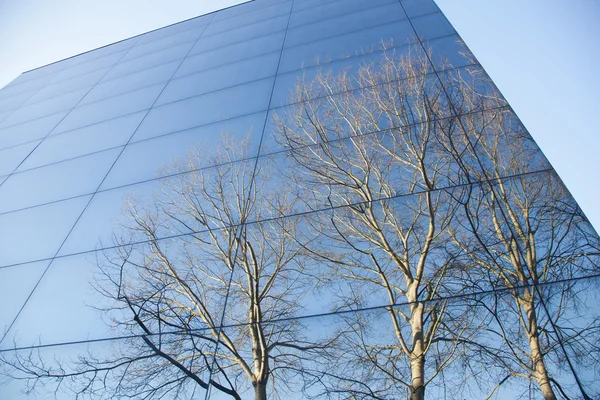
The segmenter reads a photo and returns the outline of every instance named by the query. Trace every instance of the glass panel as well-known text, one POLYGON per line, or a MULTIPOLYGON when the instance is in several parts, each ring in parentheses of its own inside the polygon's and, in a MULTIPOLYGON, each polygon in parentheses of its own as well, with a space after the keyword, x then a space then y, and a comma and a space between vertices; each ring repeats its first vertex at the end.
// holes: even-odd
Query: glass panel
POLYGON ((264 36, 242 42, 186 58, 175 75, 177 77, 188 75, 195 72, 242 60, 259 55, 265 54, 276 51, 280 51, 283 43, 285 32, 281 32, 272 35, 264 36))
POLYGON ((89 200, 88 196, 83 197, 32 208, 16 212, 0 215, 0 249, 2 253, 2 266, 38 260, 54 256, 63 241, 89 200))
POLYGON ((125 145, 131 137, 145 115, 145 111, 123 117, 96 124, 80 129, 48 137, 41 144, 27 159, 19 168, 20 171, 26 170, 84 155, 108 149, 119 146, 125 145))
POLYGON ((196 28, 172 35, 160 39, 135 46, 123 57, 123 61, 125 61, 136 58, 143 55, 170 48, 177 45, 195 41, 200 37, 201 33, 206 29, 203 25, 202 27, 196 28))
MULTIPOLYGON (((154 195, 160 192, 160 181, 152 181, 145 183, 97 193, 88 206, 59 253, 60 256, 100 249, 122 244, 112 234, 122 232, 123 226, 127 226, 133 221, 126 212, 130 205, 139 203, 144 204, 150 204, 154 195)), ((135 241, 135 237, 125 238, 125 235, 121 235, 127 243, 135 241)))
POLYGON ((203 26, 209 23, 212 18, 212 14, 210 14, 188 20, 178 23, 162 28, 149 32, 137 37, 139 40, 135 45, 140 45, 146 43, 162 38, 183 32, 192 29, 203 26))
POLYGON ((104 182, 101 188, 109 188, 140 181, 156 178, 164 167, 174 164, 177 160, 184 162, 192 153, 208 157, 217 153, 230 143, 239 144, 248 142, 248 154, 253 157, 257 152, 266 113, 262 112, 244 117, 236 118, 220 123, 213 124, 135 143, 129 144, 104 182))
POLYGON ((47 99, 82 88, 90 88, 96 84, 107 72, 111 68, 107 67, 63 81, 45 86, 36 93, 28 102, 29 104, 37 102, 41 100, 47 99))
POLYGON ((181 61, 175 61, 170 63, 147 69, 115 79, 103 82, 95 86, 79 104, 86 104, 146 87, 155 84, 167 82, 173 75, 181 61))
POLYGON ((218 49, 225 46, 235 44, 249 40, 253 38, 264 36, 279 31, 285 30, 287 25, 288 15, 272 18, 267 20, 235 28, 212 36, 202 35, 190 53, 190 55, 196 54, 212 50, 218 49))
POLYGON ((438 8, 433 0, 401 0, 403 6, 408 16, 412 18, 418 16, 431 13, 438 12, 440 8, 438 8))
POLYGON ((389 4, 379 7, 374 7, 356 12, 334 17, 323 21, 312 23, 309 25, 289 30, 286 39, 285 46, 290 47, 314 41, 332 36, 338 35, 378 26, 400 20, 406 18, 399 2, 389 4))
POLYGON ((85 88, 86 89, 81 89, 61 95, 29 105, 24 106, 15 111, 0 124, 0 128, 11 126, 28 121, 53 114, 70 109, 77 105, 81 99, 85 96, 89 89, 85 88))
POLYGON ((430 50, 431 58, 436 70, 440 71, 445 69, 462 67, 467 65, 474 64, 476 61, 474 57, 462 41, 457 35, 452 35, 441 38, 430 40, 423 43, 425 47, 430 50))
POLYGON ((89 51, 83 53, 70 58, 64 61, 69 63, 65 65, 65 68, 89 62, 93 60, 97 60, 103 57, 115 54, 124 50, 128 51, 137 41, 137 37, 133 37, 89 51))
POLYGON ((38 90, 46 84, 51 78, 52 80, 53 75, 48 75, 26 81, 22 83, 9 85, 1 89, 0 94, 0 99, 6 99, 6 98, 18 95, 35 90, 38 90))
POLYGON ((104 78, 103 81, 107 81, 119 77, 173 61, 182 59, 186 56, 193 44, 193 42, 190 42, 172 47, 168 49, 142 56, 132 60, 121 62, 114 66, 104 78))
POLYGON ((278 52, 267 55, 252 58, 239 62, 230 64, 173 80, 171 80, 157 101, 157 105, 168 103, 182 99, 187 98, 256 80, 274 76, 275 75, 280 54, 278 52))
POLYGON ((20 163, 24 161, 31 152, 41 141, 34 141, 29 143, 7 149, 0 151, 0 176, 12 173, 19 165, 20 163))
POLYGON ((29 91, 4 98, 0 91, 0 122, 2 122, 3 115, 7 115, 6 112, 13 110, 17 108, 27 101, 34 95, 38 92, 34 89, 33 91, 29 91))
POLYGON ((107 67, 111 67, 115 64, 122 58, 126 51, 120 51, 120 52, 106 56, 80 64, 75 65, 64 70, 59 73, 52 79, 51 83, 59 82, 65 80, 90 72, 107 67))
POLYGON ((246 13, 219 21, 214 21, 209 25, 204 34, 208 36, 214 34, 221 32, 225 32, 231 29, 250 24, 256 22, 283 15, 290 12, 292 2, 285 2, 283 3, 277 4, 246 13))
POLYGON ((8 128, 0 129, 0 149, 9 147, 45 137, 50 133, 65 116, 68 112, 61 112, 56 114, 41 118, 28 122, 13 126, 8 128))
MULTIPOLYGON (((340 1, 326 2, 323 4, 319 4, 315 7, 293 12, 290 21, 290 29, 298 26, 315 22, 334 17, 339 17, 345 14, 365 9, 374 8, 380 5, 392 3, 395 1, 393 0, 374 0, 367 3, 360 0, 344 0, 340 1)), ((403 14, 402 9, 399 14, 403 14)))
MULTIPOLYGON (((103 313, 104 308, 110 309, 115 301, 104 296, 97 290, 103 281, 102 268, 110 268, 110 262, 101 254, 93 254, 82 255, 55 259, 52 263, 13 327, 12 332, 22 344, 48 344, 84 340, 91 340, 127 334, 125 330, 115 330, 109 318, 123 318, 126 310, 103 313)), ((10 268, 19 269, 25 266, 10 268)))
POLYGON ((114 96, 108 99, 102 100, 75 108, 69 114, 55 129, 54 133, 64 132, 93 124, 133 113, 150 108, 162 90, 165 84, 163 83, 120 95, 114 96))
POLYGON ((458 114, 463 114, 474 111, 479 111, 487 109, 507 106, 508 104, 494 84, 482 68, 478 65, 474 65, 446 71, 439 73, 440 80, 444 86, 452 103, 458 114))
MULTIPOLYGON (((49 262, 45 261, 6 268, 0 268, 0 300, 2 304, 0 308, 0 337, 4 335, 30 294, 49 262)), ((0 347, 9 347, 10 340, 5 340, 6 344, 0 347)))
POLYGON ((111 150, 63 162, 24 172, 11 175, 8 179, 0 188, 0 212, 5 212, 91 193, 96 190, 121 150, 120 148, 111 150))
MULTIPOLYGON (((405 56, 411 48, 408 45, 385 52, 380 51, 327 63, 322 66, 311 67, 277 76, 277 80, 273 95, 272 107, 278 107, 299 101, 298 94, 296 90, 299 83, 310 84, 316 77, 319 72, 324 75, 331 74, 334 76, 338 76, 343 73, 350 77, 355 76, 360 68, 368 66, 374 67, 373 71, 378 71, 379 62, 382 62, 385 55, 392 58, 399 58, 405 56)), ((353 79, 348 79, 349 88, 358 87, 358 82, 353 79)), ((325 95, 325 91, 319 90, 313 86, 314 91, 313 95, 325 95)))
POLYGON ((287 72, 325 62, 332 61, 366 53, 380 49, 383 42, 393 45, 401 45, 407 43, 413 37, 413 31, 408 21, 402 21, 364 30, 346 35, 334 37, 284 50, 279 71, 282 72, 287 72))
POLYGON ((154 108, 149 112, 148 116, 143 122, 136 135, 136 139, 148 138, 164 134, 199 126, 265 110, 267 106, 273 85, 274 78, 270 78, 184 100, 154 108), (196 110, 202 110, 201 114, 196 110))
POLYGON ((339 0, 294 0, 293 12, 297 12, 310 8, 316 8, 316 7, 331 3, 337 2, 339 0))
POLYGON ((442 13, 436 13, 423 16, 417 17, 411 19, 417 33, 422 40, 430 39, 447 35, 455 34, 455 32, 451 25, 442 13))
POLYGON ((600 389, 598 385, 597 362, 597 349, 595 345, 600 341, 600 315, 598 306, 600 299, 600 279, 596 277, 574 281, 570 281, 542 286, 540 290, 544 297, 544 304, 546 308, 537 311, 546 318, 552 318, 553 325, 547 322, 540 327, 542 341, 551 341, 546 345, 552 349, 545 359, 550 366, 550 373, 570 398, 584 398, 584 392, 590 400, 600 396, 600 389), (576 384, 575 374, 579 380, 581 388, 576 384), (559 347, 555 344, 561 341, 564 347, 559 347), (567 356, 572 366, 565 364, 567 356), (548 314, 544 314, 547 308, 548 314))
POLYGON ((258 1, 254 0, 255 1, 248 1, 220 10, 214 14, 214 22, 218 21, 249 12, 276 4, 280 3, 280 0, 262 0, 258 1))

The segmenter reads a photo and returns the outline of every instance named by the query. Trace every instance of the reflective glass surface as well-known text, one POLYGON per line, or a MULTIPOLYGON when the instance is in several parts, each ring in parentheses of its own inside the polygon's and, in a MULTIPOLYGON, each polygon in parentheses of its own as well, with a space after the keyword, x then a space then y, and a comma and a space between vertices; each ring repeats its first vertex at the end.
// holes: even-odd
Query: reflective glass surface
POLYGON ((597 313, 600 239, 509 104, 432 0, 254 0, 117 42, 25 73, 0 91, 0 397, 12 400, 91 398, 329 399, 466 398, 597 398, 600 394, 597 374, 599 317, 597 313))

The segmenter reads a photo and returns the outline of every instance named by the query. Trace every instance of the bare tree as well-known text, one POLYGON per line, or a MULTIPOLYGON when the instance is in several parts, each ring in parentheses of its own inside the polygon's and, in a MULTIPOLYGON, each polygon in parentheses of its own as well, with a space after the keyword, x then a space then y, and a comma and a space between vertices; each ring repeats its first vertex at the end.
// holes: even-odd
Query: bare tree
MULTIPOLYGON (((412 399, 424 399, 426 387, 460 354, 460 337, 470 335, 469 310, 438 300, 454 291, 448 280, 453 268, 453 260, 446 248, 450 240, 448 226, 455 212, 455 204, 445 190, 456 170, 451 157, 446 157, 445 147, 456 128, 443 86, 432 72, 428 55, 412 47, 407 54, 397 58, 393 50, 384 52, 379 62, 365 65, 355 74, 322 72, 313 80, 300 82, 296 94, 297 105, 279 118, 278 124, 281 140, 298 170, 295 178, 307 193, 302 198, 312 199, 310 206, 314 209, 327 208, 327 212, 317 213, 316 228, 338 251, 336 255, 322 250, 315 250, 334 270, 336 276, 348 283, 341 302, 344 309, 376 304, 388 304, 389 323, 368 324, 360 315, 348 324, 353 328, 343 335, 355 370, 363 372, 362 381, 372 383, 382 398, 407 389, 412 399), (368 341, 369 331, 372 337, 394 332, 392 342, 368 341), (375 325, 390 327, 373 331, 375 325)), ((350 386, 346 389, 357 397, 363 389, 350 386)))
MULTIPOLYGON (((483 183, 468 186, 454 199, 462 205, 456 223, 452 225, 453 238, 462 255, 461 259, 468 265, 468 280, 480 290, 499 289, 504 293, 485 297, 477 304, 489 314, 490 322, 486 327, 488 353, 506 376, 500 381, 503 385, 512 377, 521 377, 535 381, 544 399, 557 399, 559 394, 566 398, 569 390, 561 384, 559 374, 572 373, 569 362, 593 363, 597 361, 598 345, 592 345, 600 329, 599 321, 593 317, 578 326, 571 323, 579 303, 583 285, 571 283, 548 284, 598 273, 598 238, 585 218, 528 134, 509 109, 493 107, 498 97, 488 93, 482 101, 488 111, 469 114, 461 119, 466 152, 454 157, 470 160, 460 163, 465 180, 483 183), (579 348, 579 360, 565 358, 565 351, 572 346, 579 348), (546 308, 557 305, 549 315, 546 308)), ((469 82, 458 75, 452 85, 469 86, 469 82)), ((588 398, 581 382, 573 382, 580 386, 575 392, 588 398)))
POLYGON ((45 362, 34 354, 16 355, 16 359, 6 360, 17 370, 12 376, 28 380, 32 389, 40 380, 52 379, 59 383, 68 382, 76 395, 127 398, 193 398, 196 390, 211 388, 238 400, 251 389, 255 399, 266 399, 269 391, 273 398, 285 398, 289 390, 302 390, 294 385, 293 377, 303 373, 303 363, 328 346, 327 342, 313 343, 303 337, 300 322, 291 319, 300 308, 300 301, 313 283, 306 251, 309 239, 302 229, 300 218, 279 218, 293 207, 293 200, 284 189, 267 193, 265 188, 272 172, 268 162, 257 163, 255 159, 247 159, 247 143, 228 143, 217 156, 209 156, 200 150, 167 170, 161 191, 150 201, 131 200, 125 207, 130 222, 115 232, 116 250, 106 252, 96 284, 97 290, 109 301, 103 310, 112 317, 112 324, 133 335, 131 339, 117 343, 117 353, 103 357, 88 356, 71 363, 56 364, 45 362))

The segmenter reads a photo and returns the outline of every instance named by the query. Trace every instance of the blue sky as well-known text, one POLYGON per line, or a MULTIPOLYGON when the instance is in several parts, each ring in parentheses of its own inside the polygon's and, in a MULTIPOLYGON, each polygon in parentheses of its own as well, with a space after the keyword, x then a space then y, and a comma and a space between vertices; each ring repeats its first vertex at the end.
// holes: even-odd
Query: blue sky
MULTIPOLYGON (((596 74, 596 66, 600 64, 600 54, 597 50, 600 36, 600 0, 437 0, 439 5, 504 94, 565 182, 596 228, 600 228, 600 209, 597 205, 600 189, 597 174, 600 170, 600 137, 594 118, 600 107, 600 81, 596 74)), ((93 2, 78 0, 0 0, 0 88, 24 71, 140 33, 238 3, 234 0, 173 1, 139 0, 93 2)))

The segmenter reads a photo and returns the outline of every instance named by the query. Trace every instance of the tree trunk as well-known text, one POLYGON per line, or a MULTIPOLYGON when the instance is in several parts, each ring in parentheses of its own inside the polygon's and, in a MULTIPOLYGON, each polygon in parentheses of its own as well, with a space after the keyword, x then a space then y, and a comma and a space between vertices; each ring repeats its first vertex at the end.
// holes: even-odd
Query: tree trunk
POLYGON ((257 382, 254 384, 255 394, 255 400, 266 400, 267 398, 267 382, 257 382))
POLYGON ((533 364, 535 369, 535 373, 536 379, 542 393, 544 400, 557 400, 550 382, 548 374, 542 354, 540 350, 538 334, 530 336, 530 343, 531 353, 533 364))
MULTIPOLYGON (((425 355, 423 327, 423 303, 417 303, 412 305, 411 325, 412 331, 412 353, 410 357, 411 376, 412 380, 411 385, 411 400, 424 400, 425 386, 424 388, 425 381, 424 372, 425 355)), ((416 299, 416 294, 413 298, 416 299)))

